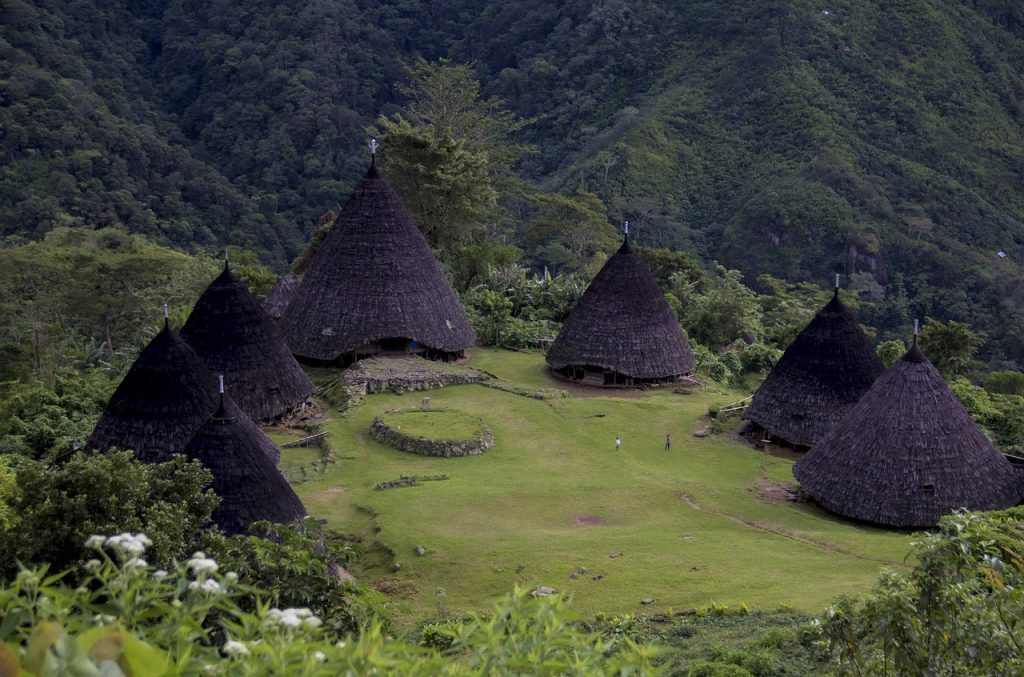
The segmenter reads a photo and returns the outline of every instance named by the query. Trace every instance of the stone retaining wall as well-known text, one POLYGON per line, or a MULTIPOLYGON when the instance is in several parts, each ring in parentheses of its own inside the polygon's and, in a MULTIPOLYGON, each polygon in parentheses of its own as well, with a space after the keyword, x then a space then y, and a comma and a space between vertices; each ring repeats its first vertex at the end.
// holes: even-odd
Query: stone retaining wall
POLYGON ((483 424, 483 431, 478 437, 468 440, 433 440, 405 434, 398 430, 390 427, 379 418, 375 418, 371 426, 371 435, 379 442, 409 453, 445 457, 452 457, 473 455, 482 453, 494 445, 493 435, 487 426, 483 424))

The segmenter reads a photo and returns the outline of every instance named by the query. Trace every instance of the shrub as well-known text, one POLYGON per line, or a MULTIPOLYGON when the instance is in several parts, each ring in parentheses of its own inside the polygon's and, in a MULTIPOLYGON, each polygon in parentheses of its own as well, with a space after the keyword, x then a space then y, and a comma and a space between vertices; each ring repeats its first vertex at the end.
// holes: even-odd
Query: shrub
POLYGON ((984 384, 984 388, 991 393, 1009 395, 1024 395, 1024 373, 1017 371, 996 371, 988 374, 984 384))

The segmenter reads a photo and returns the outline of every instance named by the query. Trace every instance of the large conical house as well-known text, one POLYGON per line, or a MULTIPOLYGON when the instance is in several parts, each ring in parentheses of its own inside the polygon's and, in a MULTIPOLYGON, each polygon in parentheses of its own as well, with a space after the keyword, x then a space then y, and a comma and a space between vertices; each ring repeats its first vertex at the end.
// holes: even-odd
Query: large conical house
POLYGON ((999 452, 976 425, 939 373, 917 347, 916 338, 910 350, 877 380, 855 407, 794 465, 794 474, 805 491, 826 509, 847 517, 893 527, 934 527, 940 517, 960 508, 975 510, 1003 509, 1016 505, 1022 494, 1020 479, 1007 459, 999 452))
POLYGON ((200 297, 181 332, 182 336, 204 361, 212 373, 225 373, 227 385, 239 407, 256 422, 279 417, 312 394, 315 388, 289 350, 280 332, 239 278, 225 265, 223 272, 212 282, 200 297))
POLYGON ((432 254, 427 241, 412 220, 391 184, 381 176, 375 164, 371 164, 314 256, 280 322, 291 350, 299 359, 313 363, 345 363, 377 353, 417 353, 433 359, 456 359, 476 340, 474 332, 456 296, 432 254))
POLYGON ((294 275, 282 275, 274 284, 261 304, 263 309, 271 319, 275 320, 279 319, 290 302, 295 292, 301 284, 301 279, 294 275))
POLYGON ((87 443, 86 449, 105 452, 111 448, 134 451, 137 459, 147 462, 164 462, 174 454, 182 453, 189 440, 217 409, 218 403, 216 382, 202 360, 186 342, 170 328, 165 318, 164 327, 143 350, 115 391, 87 443))
POLYGON ((854 317, 842 303, 837 286, 832 298, 797 336, 753 396, 745 417, 761 427, 765 432, 798 448, 812 446, 846 414, 868 390, 883 371, 884 367, 854 317))
POLYGON ((305 508, 288 483, 275 466, 281 452, 252 421, 226 396, 222 395, 220 406, 188 443, 185 452, 189 458, 200 460, 213 476, 212 487, 222 501, 213 514, 213 521, 228 535, 246 532, 253 522, 264 520, 276 523, 286 523, 306 517, 305 508))
POLYGON ((618 251, 607 260, 567 318, 547 354, 547 362, 554 373, 562 378, 596 386, 621 387, 673 381, 692 372, 695 366, 694 357, 676 316, 640 255, 632 251, 627 233, 618 251))

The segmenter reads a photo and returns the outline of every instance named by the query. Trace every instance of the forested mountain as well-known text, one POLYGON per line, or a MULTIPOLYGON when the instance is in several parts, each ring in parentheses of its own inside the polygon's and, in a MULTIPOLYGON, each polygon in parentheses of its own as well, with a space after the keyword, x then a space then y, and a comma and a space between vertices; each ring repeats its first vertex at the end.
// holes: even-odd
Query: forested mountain
POLYGON ((58 225, 119 226, 183 248, 241 244, 280 268, 300 251, 321 214, 339 203, 365 167, 366 128, 402 105, 403 66, 419 57, 471 64, 485 94, 503 99, 508 109, 529 122, 515 140, 534 147, 513 170, 540 190, 570 193, 581 186, 600 197, 611 223, 628 217, 641 244, 682 248, 741 270, 752 284, 759 273, 823 282, 832 271, 862 272, 853 282, 876 306, 868 321, 887 335, 903 331, 914 315, 966 321, 987 334, 986 357, 1024 363, 1024 151, 1024 6, 1014 0, 935 0, 811 2, 807 0, 731 0, 667 3, 652 0, 445 2, 363 0, 257 1, 126 0, 121 2, 0 0, 0 235, 35 238, 58 225))

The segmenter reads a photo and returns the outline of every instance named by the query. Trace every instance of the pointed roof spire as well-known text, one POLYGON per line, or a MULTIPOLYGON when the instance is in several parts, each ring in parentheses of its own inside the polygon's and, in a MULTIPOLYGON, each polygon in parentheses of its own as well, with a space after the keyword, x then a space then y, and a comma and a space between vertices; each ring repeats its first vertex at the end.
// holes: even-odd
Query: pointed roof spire
POLYGON ((375 137, 372 137, 368 145, 371 151, 371 164, 366 177, 376 177, 380 175, 376 167, 376 155, 379 145, 375 137))
POLYGON ((168 304, 164 302, 163 307, 164 327, 165 329, 169 328, 169 313, 168 304))
POLYGON ((914 331, 912 339, 912 345, 904 355, 902 359, 909 362, 924 362, 928 360, 918 346, 919 320, 915 317, 914 324, 914 331))
POLYGON ((224 251, 224 271, 228 271, 229 269, 229 256, 228 251, 226 248, 224 251))

